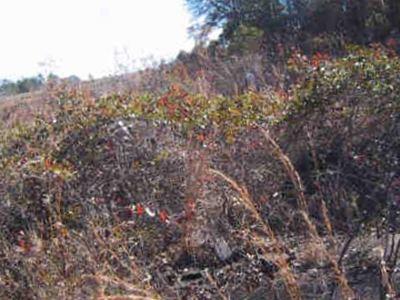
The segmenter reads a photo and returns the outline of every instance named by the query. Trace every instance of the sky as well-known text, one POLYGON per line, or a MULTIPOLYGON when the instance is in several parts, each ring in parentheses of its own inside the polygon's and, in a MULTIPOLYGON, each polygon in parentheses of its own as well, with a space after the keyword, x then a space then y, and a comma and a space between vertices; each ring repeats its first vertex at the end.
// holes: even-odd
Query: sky
POLYGON ((50 71, 64 77, 74 74, 85 80, 90 75, 97 78, 140 67, 143 62, 149 63, 152 56, 155 60, 173 58, 182 50, 191 50, 195 42, 189 38, 187 30, 192 20, 184 4, 184 0, 0 0, 0 79, 9 79, 14 80, 39 74, 47 75, 50 71))

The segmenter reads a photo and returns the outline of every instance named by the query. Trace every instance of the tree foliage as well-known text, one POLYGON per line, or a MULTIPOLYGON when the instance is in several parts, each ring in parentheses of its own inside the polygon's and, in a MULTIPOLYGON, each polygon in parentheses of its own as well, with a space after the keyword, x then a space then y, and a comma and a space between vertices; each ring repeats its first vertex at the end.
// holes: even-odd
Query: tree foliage
POLYGON ((311 42, 317 43, 328 36, 335 36, 347 42, 350 41, 362 44, 385 40, 399 30, 400 20, 400 3, 395 0, 382 1, 374 0, 264 0, 217 0, 213 1, 197 0, 187 0, 188 8, 198 20, 197 27, 204 34, 209 33, 212 28, 221 28, 220 42, 227 44, 237 37, 238 31, 243 33, 243 26, 262 30, 264 42, 270 44, 274 42, 282 42, 305 46, 311 42))
POLYGON ((42 75, 39 75, 35 77, 25 78, 21 79, 15 82, 8 80, 3 80, 0 86, 0 95, 11 95, 30 92, 38 89, 43 85, 45 81, 42 75))
POLYGON ((240 25, 259 27, 257 28, 272 27, 280 22, 277 21, 281 18, 281 13, 284 7, 278 0, 218 0, 214 1, 196 0, 187 0, 187 4, 193 15, 202 21, 197 24, 203 34, 208 32, 215 27, 222 27, 223 31, 220 37, 228 40, 231 38, 240 25))

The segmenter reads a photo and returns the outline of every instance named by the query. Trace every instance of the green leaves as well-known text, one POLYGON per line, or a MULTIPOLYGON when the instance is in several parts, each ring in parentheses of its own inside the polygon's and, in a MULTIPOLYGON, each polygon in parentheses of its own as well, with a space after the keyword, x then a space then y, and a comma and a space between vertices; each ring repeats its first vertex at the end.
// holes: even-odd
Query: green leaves
POLYGON ((324 108, 338 100, 344 100, 343 98, 352 98, 354 102, 361 101, 367 103, 375 99, 374 101, 380 101, 382 96, 391 97, 394 101, 398 101, 400 79, 398 75, 400 71, 400 61, 398 57, 389 57, 389 54, 382 49, 372 49, 356 48, 352 47, 350 54, 344 57, 327 61, 321 66, 316 67, 312 65, 308 65, 303 71, 304 77, 301 84, 295 88, 295 93, 296 97, 294 102, 288 105, 296 110, 307 109, 319 107, 324 108))

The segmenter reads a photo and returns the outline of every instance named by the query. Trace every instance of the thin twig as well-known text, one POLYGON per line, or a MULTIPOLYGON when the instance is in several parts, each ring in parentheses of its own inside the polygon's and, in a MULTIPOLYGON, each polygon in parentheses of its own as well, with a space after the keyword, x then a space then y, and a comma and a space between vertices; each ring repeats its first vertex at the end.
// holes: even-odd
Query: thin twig
POLYGON ((342 265, 342 262, 345 255, 349 248, 351 243, 354 239, 355 236, 354 235, 350 235, 343 247, 337 263, 339 267, 342 265))

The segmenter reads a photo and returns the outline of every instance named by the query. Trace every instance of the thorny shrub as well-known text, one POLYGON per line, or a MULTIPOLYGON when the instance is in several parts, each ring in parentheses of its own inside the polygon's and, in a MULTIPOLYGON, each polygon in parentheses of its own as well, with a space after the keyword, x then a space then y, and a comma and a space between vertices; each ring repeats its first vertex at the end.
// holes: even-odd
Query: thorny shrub
POLYGON ((347 232, 352 236, 371 225, 387 231, 396 231, 399 200, 399 93, 400 60, 389 51, 377 47, 373 49, 352 49, 347 57, 334 59, 320 53, 311 58, 296 54, 289 63, 296 80, 291 89, 259 93, 253 91, 233 97, 189 94, 177 83, 161 96, 152 95, 114 94, 97 99, 79 90, 61 90, 55 98, 57 109, 46 117, 38 116, 32 124, 2 129, 0 140, 0 262, 0 297, 15 298, 42 298, 59 296, 53 286, 66 297, 83 297, 82 280, 90 280, 94 295, 133 294, 149 298, 157 297, 155 289, 167 293, 165 279, 153 278, 158 266, 152 266, 152 261, 161 252, 174 256, 176 265, 190 266, 193 262, 184 254, 196 252, 196 263, 204 267, 217 264, 231 253, 229 247, 258 253, 251 239, 242 235, 247 230, 257 228, 254 224, 263 219, 280 236, 303 234, 316 223, 318 233, 347 232), (252 203, 253 214, 247 212, 230 186, 213 178, 207 169, 218 170, 245 188, 240 189, 252 203), (266 128, 277 142, 274 149, 262 134, 266 128), (300 192, 307 199, 306 208, 299 207, 297 199, 300 192), (298 176, 300 185, 282 165, 283 161, 298 176), (310 212, 312 218, 303 219, 304 209, 310 212), (167 250, 176 244, 185 251, 167 250))

